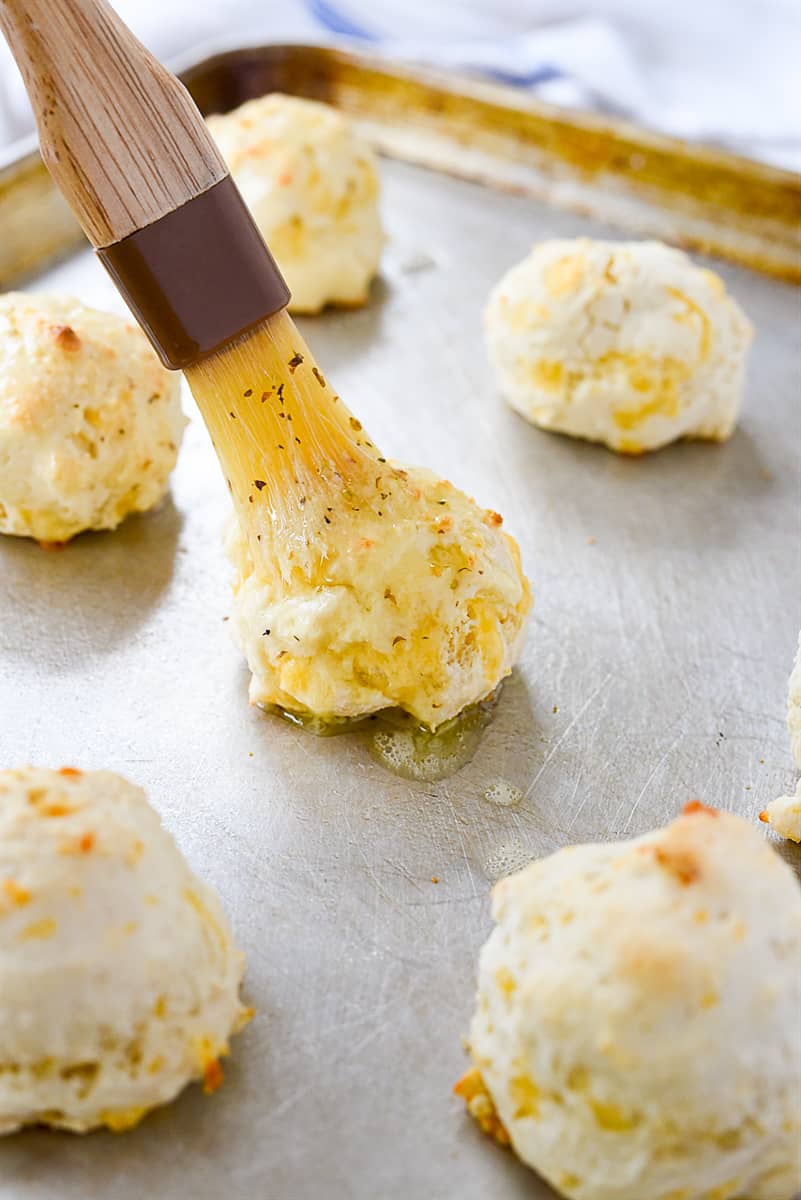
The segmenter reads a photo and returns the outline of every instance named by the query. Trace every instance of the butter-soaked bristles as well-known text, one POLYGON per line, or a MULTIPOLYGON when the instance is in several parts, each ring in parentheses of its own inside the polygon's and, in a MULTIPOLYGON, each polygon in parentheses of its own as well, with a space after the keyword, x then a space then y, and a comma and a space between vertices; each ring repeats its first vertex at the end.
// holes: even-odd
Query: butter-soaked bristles
POLYGON ((318 524, 321 498, 339 495, 375 474, 375 463, 385 461, 321 372, 290 317, 281 311, 242 339, 185 371, 189 384, 209 430, 243 528, 255 553, 255 542, 308 541, 308 526, 318 524))

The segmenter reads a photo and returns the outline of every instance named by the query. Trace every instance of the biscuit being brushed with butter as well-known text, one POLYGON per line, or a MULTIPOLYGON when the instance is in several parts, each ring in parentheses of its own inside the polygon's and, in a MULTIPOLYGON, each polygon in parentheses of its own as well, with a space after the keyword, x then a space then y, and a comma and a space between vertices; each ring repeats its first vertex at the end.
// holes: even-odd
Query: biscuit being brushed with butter
POLYGON ((682 438, 723 441, 733 433, 741 403, 746 359, 753 327, 715 273, 695 266, 685 253, 655 241, 620 243, 585 239, 544 241, 504 276, 492 292, 485 314, 486 343, 502 391, 511 406, 539 427, 602 443, 620 453, 641 454, 682 438))
POLYGON ((231 627, 252 671, 250 702, 332 722, 398 706, 433 730, 492 693, 511 670, 520 652, 531 595, 515 541, 503 530, 500 515, 482 508, 454 486, 428 470, 391 463, 376 458, 369 473, 353 472, 348 487, 307 497, 295 531, 283 529, 278 539, 263 525, 258 546, 241 523, 232 524, 227 549, 236 569, 231 627))
POLYGON ((748 821, 693 803, 669 826, 627 842, 568 847, 498 883, 492 896, 496 927, 481 952, 477 1003, 469 1044, 475 1067, 456 1088, 486 1131, 511 1144, 517 1154, 570 1200, 710 1200, 791 1200, 801 1183, 801 892, 793 874, 748 821))
POLYGON ((251 669, 250 700, 259 706, 276 706, 299 718, 334 723, 398 706, 432 731, 491 694, 511 671, 521 649, 531 595, 516 542, 504 529, 502 518, 429 470, 390 462, 323 375, 297 329, 275 321, 270 331, 275 361, 287 364, 285 380, 255 365, 246 347, 236 348, 220 374, 213 359, 198 365, 206 374, 203 394, 214 397, 224 385, 230 387, 231 409, 207 404, 204 413, 229 484, 237 515, 227 547, 236 569, 231 627, 251 669))

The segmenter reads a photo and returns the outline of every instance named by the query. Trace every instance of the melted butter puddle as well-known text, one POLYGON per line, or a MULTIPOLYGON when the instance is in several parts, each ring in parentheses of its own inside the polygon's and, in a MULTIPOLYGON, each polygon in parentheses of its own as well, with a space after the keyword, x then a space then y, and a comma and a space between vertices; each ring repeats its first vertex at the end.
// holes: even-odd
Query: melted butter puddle
POLYGON ((393 773, 415 781, 431 782, 447 778, 471 761, 476 752, 484 730, 492 720, 500 692, 499 687, 492 696, 471 706, 433 732, 423 727, 407 714, 394 709, 378 715, 377 723, 381 725, 370 734, 370 749, 373 756, 393 773))
POLYGON ((488 856, 483 865, 484 872, 490 883, 494 884, 501 879, 518 872, 528 865, 535 856, 531 849, 516 839, 501 844, 495 847, 488 856))
POLYGON ((325 719, 291 712, 276 706, 263 706, 266 711, 276 714, 318 736, 326 737, 349 733, 361 735, 371 755, 388 770, 404 778, 419 782, 433 782, 449 777, 472 760, 478 748, 483 732, 493 718, 501 690, 499 686, 491 696, 467 708, 460 714, 433 731, 420 724, 409 714, 399 709, 389 709, 365 717, 325 719))
POLYGON ((524 792, 506 779, 499 778, 489 785, 484 792, 484 798, 488 801, 504 807, 510 807, 518 805, 524 798, 524 792))

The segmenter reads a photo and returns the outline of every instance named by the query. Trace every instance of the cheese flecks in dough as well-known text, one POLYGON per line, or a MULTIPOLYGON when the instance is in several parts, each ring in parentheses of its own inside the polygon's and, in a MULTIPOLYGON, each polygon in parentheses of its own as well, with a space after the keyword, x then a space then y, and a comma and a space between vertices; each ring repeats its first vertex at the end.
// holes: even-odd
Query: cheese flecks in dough
POLYGON ((801 891, 794 876, 750 822, 693 803, 672 825, 627 842, 569 847, 501 881, 493 891, 494 931, 481 952, 477 1004, 470 1034, 470 1049, 479 1078, 458 1085, 487 1130, 508 1139, 519 1156, 571 1200, 708 1200, 711 1196, 755 1200, 791 1200, 801 1183, 801 891))
POLYGON ((227 115, 210 117, 208 125, 291 290, 290 312, 316 313, 330 302, 351 307, 366 303, 371 278, 377 273, 384 241, 379 209, 379 180, 377 162, 371 148, 356 135, 347 119, 330 105, 280 94, 272 94, 248 102, 227 115))
POLYGON ((753 327, 713 272, 695 266, 685 253, 657 242, 618 243, 581 239, 543 242, 500 280, 490 297, 484 317, 488 350, 502 391, 511 406, 540 427, 603 443, 619 453, 636 454, 659 448, 681 437, 725 441, 734 429, 741 404, 746 358, 753 327))
POLYGON ((8 294, 0 297, 0 532, 32 537, 43 542, 63 542, 88 529, 114 529, 126 515, 151 509, 165 494, 186 421, 180 407, 180 376, 164 370, 142 332, 130 321, 86 307, 68 296, 8 294))
POLYGON ((202 1080, 206 1091, 214 1090, 223 1079, 219 1059, 227 1053, 229 1037, 248 1020, 238 995, 244 964, 216 895, 194 875, 140 789, 109 772, 26 768, 0 772, 0 1134, 39 1122, 81 1133, 102 1125, 118 1132, 138 1122, 150 1109, 170 1101, 191 1080, 202 1080))

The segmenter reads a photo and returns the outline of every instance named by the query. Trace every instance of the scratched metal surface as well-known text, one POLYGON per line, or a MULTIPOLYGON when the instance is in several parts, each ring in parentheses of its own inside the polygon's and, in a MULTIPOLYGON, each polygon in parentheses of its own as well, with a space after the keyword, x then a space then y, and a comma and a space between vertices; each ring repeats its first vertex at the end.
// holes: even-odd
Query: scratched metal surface
MULTIPOLYGON (((788 287, 726 266, 718 267, 758 328, 742 425, 727 446, 682 445, 638 461, 534 430, 498 401, 482 347, 480 313, 490 284, 539 237, 608 233, 590 220, 396 162, 384 162, 385 210, 391 241, 368 309, 303 322, 323 366, 389 454, 435 467, 504 515, 519 539, 537 597, 525 653, 473 763, 444 783, 415 785, 388 774, 349 738, 320 740, 248 708, 245 670, 229 640, 227 573, 219 536, 228 503, 204 428, 193 412, 169 503, 109 535, 83 536, 59 555, 14 538, 0 543, 0 761, 112 768, 143 784, 194 867, 220 890, 248 959, 246 990, 259 1015, 235 1042, 224 1088, 210 1100, 193 1088, 126 1136, 25 1133, 0 1144, 1 1200, 141 1200, 142 1195, 199 1200, 369 1200, 413 1196, 436 1200, 550 1196, 547 1187, 474 1130, 449 1090, 467 1064, 459 1039, 469 1022, 476 954, 489 929, 488 892, 497 874, 568 842, 637 834, 665 821, 692 795, 753 817, 767 801, 790 788, 793 776, 784 721, 786 684, 799 624, 799 413, 798 294, 788 287), (483 799, 484 788, 501 777, 526 792, 519 808, 500 808, 483 799)), ((73 290, 91 303, 118 309, 118 299, 90 257, 82 255, 34 284, 73 290)))

